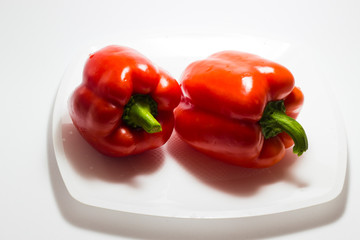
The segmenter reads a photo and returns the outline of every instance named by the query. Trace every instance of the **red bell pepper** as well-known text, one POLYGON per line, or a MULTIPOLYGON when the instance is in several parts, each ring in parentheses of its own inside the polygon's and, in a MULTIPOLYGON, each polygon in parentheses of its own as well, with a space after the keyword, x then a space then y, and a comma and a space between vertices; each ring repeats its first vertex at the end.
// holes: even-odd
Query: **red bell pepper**
POLYGON ((196 149, 210 156, 227 162, 245 167, 259 168, 272 166, 284 157, 285 149, 295 144, 293 152, 299 155, 308 149, 308 141, 304 130, 299 123, 295 120, 302 106, 304 97, 300 89, 294 86, 294 78, 290 71, 281 65, 252 54, 233 51, 224 51, 210 56, 209 58, 192 63, 184 71, 180 82, 184 93, 181 103, 175 110, 175 128, 180 138, 196 149))
POLYGON ((174 122, 173 109, 179 104, 181 96, 181 90, 176 80, 168 74, 154 65, 146 58, 134 50, 129 48, 118 46, 108 46, 90 55, 83 70, 83 81, 76 89, 69 100, 69 110, 73 123, 85 140, 100 152, 106 155, 118 157, 136 154, 161 146, 168 140, 173 130, 174 122))

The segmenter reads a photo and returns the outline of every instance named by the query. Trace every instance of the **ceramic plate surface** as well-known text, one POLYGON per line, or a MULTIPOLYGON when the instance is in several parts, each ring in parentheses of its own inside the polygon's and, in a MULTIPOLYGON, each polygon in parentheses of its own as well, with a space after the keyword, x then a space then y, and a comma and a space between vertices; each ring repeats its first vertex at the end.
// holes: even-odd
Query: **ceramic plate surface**
POLYGON ((237 218, 270 214, 294 210, 327 202, 333 199, 341 192, 346 172, 347 158, 347 149, 344 128, 331 93, 307 56, 313 49, 309 46, 247 36, 206 36, 184 35, 182 36, 159 36, 131 39, 112 39, 83 48, 69 66, 64 75, 60 85, 55 103, 53 117, 53 141, 57 162, 62 176, 69 193, 80 202, 93 206, 127 212, 159 216, 193 218, 237 218), (253 53, 277 62, 289 68, 295 77, 297 85, 304 91, 305 103, 298 119, 306 131, 309 139, 309 150, 298 158, 289 150, 281 162, 273 167, 265 169, 247 169, 230 165, 211 159, 192 149, 178 138, 175 132, 167 143, 160 148, 135 156, 116 159, 103 156, 88 145, 81 137, 73 125, 68 114, 67 103, 72 92, 81 82, 84 63, 90 53, 109 44, 128 46, 137 50, 178 79, 187 65, 196 60, 204 58, 218 51, 227 50, 237 50, 253 53))

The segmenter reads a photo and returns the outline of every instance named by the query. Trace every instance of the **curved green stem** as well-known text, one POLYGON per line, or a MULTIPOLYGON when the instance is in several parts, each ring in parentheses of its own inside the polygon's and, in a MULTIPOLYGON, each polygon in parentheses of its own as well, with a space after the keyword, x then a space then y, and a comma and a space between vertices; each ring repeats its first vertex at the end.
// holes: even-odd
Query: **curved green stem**
POLYGON ((124 112, 122 118, 125 124, 134 128, 140 128, 144 129, 147 133, 154 133, 162 131, 162 128, 159 122, 154 118, 157 114, 157 105, 155 101, 148 95, 137 94, 132 96, 127 104, 124 109, 124 112))
POLYGON ((268 103, 265 109, 262 117, 259 122, 262 128, 262 133, 266 139, 273 137, 282 132, 286 132, 293 139, 295 146, 294 144, 293 152, 299 156, 303 154, 308 148, 308 142, 306 134, 302 126, 294 119, 286 115, 284 101, 280 100, 281 101, 273 101, 268 103))

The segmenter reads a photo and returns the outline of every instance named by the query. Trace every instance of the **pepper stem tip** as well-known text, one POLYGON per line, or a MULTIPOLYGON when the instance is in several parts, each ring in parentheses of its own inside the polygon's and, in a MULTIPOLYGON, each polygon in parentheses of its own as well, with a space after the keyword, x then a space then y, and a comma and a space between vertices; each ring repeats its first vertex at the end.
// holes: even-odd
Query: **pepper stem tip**
POLYGON ((122 118, 125 124, 134 128, 141 128, 148 133, 154 133, 162 131, 161 125, 155 118, 157 115, 157 103, 149 95, 137 94, 132 96, 127 104, 126 104, 122 118))
POLYGON ((293 152, 299 156, 301 156, 308 148, 308 140, 305 131, 301 125, 294 119, 286 115, 284 101, 280 100, 278 101, 273 101, 269 102, 265 108, 263 115, 259 122, 261 126, 263 135, 267 139, 273 137, 282 132, 285 132, 290 135, 294 142, 293 152))

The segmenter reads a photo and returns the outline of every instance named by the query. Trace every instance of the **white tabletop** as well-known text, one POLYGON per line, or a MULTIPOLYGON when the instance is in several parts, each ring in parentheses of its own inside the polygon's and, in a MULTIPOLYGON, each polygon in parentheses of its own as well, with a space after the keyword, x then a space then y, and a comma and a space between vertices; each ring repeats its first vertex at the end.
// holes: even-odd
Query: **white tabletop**
POLYGON ((360 1, 176 1, 45 1, 41 0, 27 1, 6 1, 0 1, 0 79, 1 83, 0 94, 1 107, 0 130, 0 158, 2 163, 0 170, 0 188, 2 193, 0 199, 0 239, 195 239, 256 239, 263 238, 286 239, 342 239, 358 239, 360 235, 360 189, 357 185, 360 181, 360 154, 358 150, 360 129, 358 122, 359 115, 360 57, 360 1), (139 37, 155 34, 159 35, 204 33, 219 34, 225 32, 260 37, 305 45, 319 46, 313 56, 309 54, 309 61, 318 56, 325 56, 319 71, 334 91, 337 104, 342 114, 348 138, 348 168, 343 190, 335 199, 323 204, 295 211, 257 217, 228 219, 190 219, 157 217, 102 209, 85 205, 72 198, 66 189, 55 158, 52 140, 52 113, 55 96, 64 71, 79 48, 110 36, 139 37))

